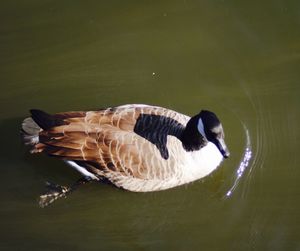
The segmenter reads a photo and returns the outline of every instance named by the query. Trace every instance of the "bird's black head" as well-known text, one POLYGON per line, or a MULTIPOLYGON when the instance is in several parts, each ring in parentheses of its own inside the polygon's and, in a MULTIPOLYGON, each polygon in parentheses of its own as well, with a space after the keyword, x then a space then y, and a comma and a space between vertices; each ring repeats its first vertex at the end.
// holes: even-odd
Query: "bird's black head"
POLYGON ((198 125, 198 130, 200 134, 205 137, 209 141, 215 144, 223 156, 224 158, 228 158, 230 154, 224 140, 224 133, 222 125, 220 121, 216 115, 212 112, 206 110, 202 110, 199 114, 198 125))

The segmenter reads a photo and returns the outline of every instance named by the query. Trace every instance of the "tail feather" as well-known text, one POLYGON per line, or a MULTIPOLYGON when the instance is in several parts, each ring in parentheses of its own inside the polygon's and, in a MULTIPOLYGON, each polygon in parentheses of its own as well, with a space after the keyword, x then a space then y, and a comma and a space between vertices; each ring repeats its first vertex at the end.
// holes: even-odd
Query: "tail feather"
POLYGON ((23 120, 22 127, 21 133, 23 141, 25 145, 32 145, 32 146, 38 143, 39 141, 39 133, 41 129, 37 124, 32 118, 29 117, 23 120))
POLYGON ((24 120, 22 124, 21 134, 24 144, 32 146, 31 153, 38 152, 41 150, 35 148, 35 147, 39 142, 39 133, 43 130, 47 130, 53 127, 66 124, 66 122, 61 118, 36 109, 32 109, 31 111, 30 109, 31 115, 32 116, 25 119, 24 120))
POLYGON ((66 124, 63 120, 63 119, 58 118, 47 113, 43 111, 35 109, 32 109, 30 110, 32 119, 39 125, 42 129, 47 130, 53 127, 62 125, 66 124))

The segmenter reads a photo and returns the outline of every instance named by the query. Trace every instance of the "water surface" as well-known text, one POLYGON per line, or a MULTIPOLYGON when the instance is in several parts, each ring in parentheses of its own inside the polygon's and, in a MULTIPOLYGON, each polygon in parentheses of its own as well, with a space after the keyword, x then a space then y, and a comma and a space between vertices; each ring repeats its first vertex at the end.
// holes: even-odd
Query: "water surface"
POLYGON ((299 236, 300 230, 299 150, 300 6, 300 1, 252 1, 247 3, 238 1, 52 1, 4 1, 0 2, 0 73, 1 91, 0 95, 1 163, 1 229, 0 250, 256 250, 300 250, 299 236), (216 172, 204 179, 191 184, 162 192, 141 194, 125 192, 104 184, 88 184, 69 197, 43 209, 38 207, 37 199, 47 180, 60 184, 71 184, 80 176, 58 160, 39 155, 31 156, 21 144, 19 134, 20 124, 30 108, 39 108, 51 112, 94 109, 128 103, 143 103, 164 106, 192 116, 204 108, 214 111, 222 120, 231 155, 216 172))

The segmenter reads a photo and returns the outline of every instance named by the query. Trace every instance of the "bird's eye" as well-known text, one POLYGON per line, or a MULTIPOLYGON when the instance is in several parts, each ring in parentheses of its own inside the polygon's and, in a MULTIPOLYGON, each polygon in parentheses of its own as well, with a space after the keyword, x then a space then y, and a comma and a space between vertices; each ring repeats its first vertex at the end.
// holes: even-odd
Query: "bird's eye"
POLYGON ((218 133, 212 132, 211 131, 211 135, 213 138, 217 138, 218 137, 218 133))
POLYGON ((214 132, 212 133, 213 137, 218 139, 222 137, 222 133, 219 132, 219 133, 214 132))

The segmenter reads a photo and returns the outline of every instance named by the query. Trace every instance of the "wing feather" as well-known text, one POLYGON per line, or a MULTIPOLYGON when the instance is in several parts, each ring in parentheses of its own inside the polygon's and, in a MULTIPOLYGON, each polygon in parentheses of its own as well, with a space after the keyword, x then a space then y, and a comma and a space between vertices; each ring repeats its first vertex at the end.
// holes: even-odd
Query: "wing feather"
POLYGON ((163 179, 177 172, 173 167, 177 154, 172 151, 168 151, 168 158, 163 157, 160 145, 166 144, 167 137, 172 136, 172 144, 179 145, 182 143, 175 137, 178 132, 174 131, 179 125, 179 130, 185 126, 189 117, 173 111, 158 107, 131 105, 97 111, 61 113, 53 115, 62 120, 66 123, 40 132, 40 143, 36 145, 36 151, 42 151, 48 154, 68 160, 73 160, 81 162, 96 174, 101 174, 113 181, 119 179, 118 176, 130 176, 141 179, 163 179), (140 119, 140 131, 136 131, 137 125, 140 119), (149 114, 149 118, 144 116, 149 114))

